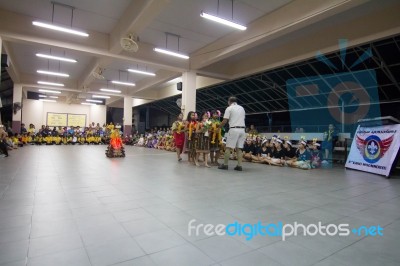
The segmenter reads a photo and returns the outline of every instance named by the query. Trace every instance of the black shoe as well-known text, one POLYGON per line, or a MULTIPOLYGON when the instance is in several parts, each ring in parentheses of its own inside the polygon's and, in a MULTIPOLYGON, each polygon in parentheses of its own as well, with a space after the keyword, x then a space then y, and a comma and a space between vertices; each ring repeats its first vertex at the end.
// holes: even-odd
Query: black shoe
POLYGON ((228 170, 228 166, 223 164, 221 164, 218 168, 218 169, 227 170, 228 170))
POLYGON ((233 169, 237 171, 242 171, 242 166, 237 166, 233 169))

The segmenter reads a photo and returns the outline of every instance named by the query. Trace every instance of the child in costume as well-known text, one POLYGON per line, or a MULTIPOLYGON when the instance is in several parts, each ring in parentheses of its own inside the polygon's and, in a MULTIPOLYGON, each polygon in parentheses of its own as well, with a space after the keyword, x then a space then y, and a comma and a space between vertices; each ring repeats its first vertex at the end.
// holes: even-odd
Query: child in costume
POLYGON ((222 113, 218 110, 214 110, 211 114, 212 116, 210 120, 211 121, 210 140, 210 151, 211 165, 214 165, 219 166, 218 160, 220 156, 220 151, 222 143, 222 130, 223 129, 219 128, 220 122, 221 123, 219 119, 222 113))
POLYGON ((205 155, 204 158, 205 167, 210 168, 208 164, 208 156, 210 152, 209 129, 210 131, 211 125, 211 121, 208 120, 209 116, 208 112, 206 112, 202 115, 202 119, 201 122, 197 123, 196 128, 196 133, 197 137, 196 148, 195 162, 196 166, 199 166, 198 159, 201 152, 205 155))
POLYGON ((187 119, 185 125, 185 130, 187 133, 187 138, 186 147, 188 150, 188 161, 191 162, 195 163, 196 151, 196 146, 197 138, 196 134, 197 122, 197 115, 194 111, 190 111, 187 116, 187 119))
POLYGON ((185 139, 185 132, 183 119, 183 115, 184 114, 180 113, 177 118, 177 121, 174 122, 172 126, 172 130, 175 144, 176 148, 177 157, 178 161, 182 161, 181 155, 183 151, 185 139))
POLYGON ((116 128, 111 130, 110 139, 110 143, 107 148, 106 152, 106 156, 109 157, 125 157, 125 153, 122 141, 120 134, 120 132, 118 128, 116 128))

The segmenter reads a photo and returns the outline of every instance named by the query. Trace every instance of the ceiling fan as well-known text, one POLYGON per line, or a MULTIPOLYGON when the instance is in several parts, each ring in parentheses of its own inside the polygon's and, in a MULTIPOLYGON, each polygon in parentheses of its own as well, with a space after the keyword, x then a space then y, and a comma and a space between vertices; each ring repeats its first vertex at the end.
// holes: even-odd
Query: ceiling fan
POLYGON ((104 69, 99 67, 94 71, 92 72, 92 76, 96 78, 96 79, 100 79, 102 80, 106 78, 104 77, 103 74, 104 69))
POLYGON ((123 37, 120 39, 120 43, 123 50, 130 52, 137 52, 139 48, 138 42, 139 40, 138 36, 136 36, 132 34, 128 34, 127 37, 123 37))

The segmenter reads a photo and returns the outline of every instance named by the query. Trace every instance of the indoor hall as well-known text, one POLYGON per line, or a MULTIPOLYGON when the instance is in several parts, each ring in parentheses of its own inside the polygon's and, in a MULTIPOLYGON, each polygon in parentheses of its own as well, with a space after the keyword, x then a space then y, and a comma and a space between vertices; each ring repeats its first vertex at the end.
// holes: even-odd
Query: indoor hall
POLYGON ((119 265, 336 265, 399 265, 400 191, 398 164, 400 117, 400 39, 399 0, 349 0, 79 0, 0 0, 0 51, 1 55, 0 112, 0 266, 119 265), (235 105, 244 108, 239 119, 226 119, 235 105), (240 136, 241 142, 230 148, 233 136, 240 136), (210 151, 209 162, 201 154, 210 151))
POLYGON ((137 147, 126 147, 126 157, 109 159, 104 156, 104 146, 29 146, 21 148, 9 158, 1 158, 0 243, 0 265, 243 265, 398 265, 400 259, 396 246, 400 224, 400 183, 398 177, 387 179, 376 175, 342 168, 305 170, 248 163, 243 163, 243 172, 233 171, 234 161, 230 161, 228 172, 216 168, 194 167, 185 161, 177 162, 173 153, 137 147), (278 236, 255 236, 250 240, 246 240, 246 236, 207 236, 204 232, 188 234, 188 223, 194 219, 193 224, 229 224, 237 222, 243 224, 291 223, 298 222, 306 225, 320 222, 324 225, 347 223, 352 227, 381 225, 384 236, 290 236, 284 241, 278 236))

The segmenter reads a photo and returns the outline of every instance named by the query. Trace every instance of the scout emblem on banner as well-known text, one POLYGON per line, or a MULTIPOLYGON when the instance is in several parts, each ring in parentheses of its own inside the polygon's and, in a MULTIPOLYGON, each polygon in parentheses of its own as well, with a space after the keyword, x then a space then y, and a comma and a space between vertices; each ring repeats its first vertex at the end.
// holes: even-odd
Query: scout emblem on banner
POLYGON ((366 162, 371 163, 375 163, 379 161, 385 154, 388 150, 394 138, 394 135, 386 139, 382 140, 377 136, 376 135, 372 135, 365 139, 363 139, 357 135, 356 138, 356 143, 357 147, 366 162))

